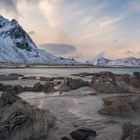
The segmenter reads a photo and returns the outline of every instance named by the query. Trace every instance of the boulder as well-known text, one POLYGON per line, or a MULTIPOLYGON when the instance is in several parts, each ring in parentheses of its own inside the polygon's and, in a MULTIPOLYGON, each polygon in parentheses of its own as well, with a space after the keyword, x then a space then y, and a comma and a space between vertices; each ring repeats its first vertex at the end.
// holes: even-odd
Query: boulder
POLYGON ((35 83, 33 87, 33 91, 38 92, 46 92, 44 93, 50 92, 54 92, 55 91, 54 86, 55 86, 53 82, 45 82, 45 84, 41 84, 40 82, 36 83, 35 83))
POLYGON ((103 109, 102 109, 98 111, 100 114, 109 115, 125 115, 132 114, 140 112, 140 95, 124 95, 120 96, 116 96, 108 97, 103 99, 104 105, 103 109))
POLYGON ((24 75, 15 73, 11 73, 7 76, 11 79, 18 79, 20 77, 24 77, 24 75))
POLYGON ((36 80, 38 78, 35 76, 31 76, 27 77, 22 77, 23 80, 36 80))
POLYGON ((93 130, 88 128, 80 128, 70 133, 70 136, 61 138, 61 140, 90 140, 90 139, 94 140, 97 135, 96 131, 93 130))
POLYGON ((14 73, 12 73, 8 75, 0 75, 0 80, 17 80, 21 77, 25 77, 23 75, 14 73))
POLYGON ((60 93, 66 91, 75 90, 82 87, 87 86, 89 86, 89 82, 85 81, 83 81, 83 80, 79 78, 79 79, 65 78, 63 83, 61 87, 59 89, 60 93))
POLYGON ((54 127, 53 129, 54 125, 55 118, 50 115, 49 111, 41 110, 35 107, 30 105, 18 97, 9 93, 3 93, 0 98, 0 115, 1 113, 0 120, 0 140, 47 140, 56 140, 52 138, 49 138, 49 133, 53 131, 55 136, 54 127))
POLYGON ((84 128, 80 128, 78 129, 75 131, 74 131, 70 134, 73 139, 76 140, 88 140, 90 138, 95 138, 97 136, 96 131, 90 129, 84 128))
POLYGON ((13 86, 11 85, 4 84, 0 83, 0 91, 4 91, 9 92, 12 94, 18 94, 24 91, 24 88, 22 86, 18 85, 13 86))
POLYGON ((122 132, 123 132, 122 136, 122 140, 140 140, 140 125, 132 125, 131 123, 127 123, 123 125, 122 128, 122 132))
POLYGON ((91 86, 96 90, 99 92, 108 93, 116 93, 129 92, 127 88, 125 88, 122 86, 121 85, 119 82, 120 81, 117 81, 114 74, 110 72, 102 72, 95 74, 95 75, 92 79, 91 86))
POLYGON ((140 79, 140 72, 134 72, 133 75, 138 79, 140 79))

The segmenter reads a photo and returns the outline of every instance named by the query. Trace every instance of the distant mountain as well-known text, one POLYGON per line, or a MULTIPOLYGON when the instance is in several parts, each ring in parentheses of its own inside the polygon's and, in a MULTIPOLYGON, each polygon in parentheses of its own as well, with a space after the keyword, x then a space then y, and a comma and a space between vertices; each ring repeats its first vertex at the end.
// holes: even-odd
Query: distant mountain
POLYGON ((46 52, 47 51, 41 50, 39 49, 30 37, 19 24, 15 19, 14 19, 10 21, 2 16, 0 16, 0 62, 9 62, 16 63, 35 64, 58 64, 63 65, 68 64, 80 64, 80 63, 73 59, 66 59, 61 57, 57 57, 46 52))
POLYGON ((98 58, 92 59, 86 62, 88 64, 96 65, 100 66, 104 66, 108 64, 111 60, 107 59, 103 57, 98 58))
POLYGON ((140 59, 138 58, 132 57, 128 57, 130 58, 118 59, 114 60, 109 62, 108 65, 113 66, 140 66, 140 59))
POLYGON ((87 64, 91 64, 97 66, 140 66, 140 59, 138 58, 132 57, 120 59, 112 60, 107 59, 103 57, 98 58, 94 59, 93 59, 86 62, 87 64))

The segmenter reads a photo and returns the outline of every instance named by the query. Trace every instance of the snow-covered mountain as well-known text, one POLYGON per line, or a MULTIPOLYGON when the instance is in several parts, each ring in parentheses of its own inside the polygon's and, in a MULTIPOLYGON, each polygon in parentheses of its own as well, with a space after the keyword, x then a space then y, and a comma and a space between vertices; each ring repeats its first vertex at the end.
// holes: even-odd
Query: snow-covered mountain
POLYGON ((138 58, 132 57, 120 59, 112 60, 107 59, 103 57, 99 57, 101 58, 98 58, 87 61, 87 64, 91 64, 97 66, 140 66, 140 59, 138 58))
POLYGON ((16 63, 35 64, 75 64, 80 64, 80 63, 73 59, 66 59, 61 57, 57 57, 50 54, 43 50, 39 49, 30 37, 18 23, 15 19, 14 19, 10 21, 2 16, 0 16, 0 62, 12 62, 16 63))
POLYGON ((133 57, 128 57, 130 58, 118 59, 114 60, 109 62, 108 65, 111 66, 140 66, 140 59, 133 57))
POLYGON ((99 58, 92 59, 86 62, 88 64, 96 65, 101 66, 105 66, 112 60, 107 59, 103 57, 99 57, 99 58))

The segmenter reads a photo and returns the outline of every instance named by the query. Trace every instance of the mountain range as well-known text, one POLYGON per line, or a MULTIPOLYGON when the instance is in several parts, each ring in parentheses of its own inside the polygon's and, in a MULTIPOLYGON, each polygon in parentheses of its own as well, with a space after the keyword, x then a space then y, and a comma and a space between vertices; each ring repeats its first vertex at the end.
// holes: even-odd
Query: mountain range
POLYGON ((34 64, 57 64, 61 65, 70 64, 80 64, 80 62, 79 62, 74 59, 69 59, 71 58, 66 59, 62 57, 57 57, 46 52, 46 51, 39 49, 28 34, 28 33, 24 31, 24 30, 15 19, 14 19, 10 21, 2 16, 0 16, 0 62, 10 62, 15 63, 34 64))
MULTIPOLYGON (((123 59, 111 60, 108 59, 103 57, 98 58, 89 60, 89 61, 81 63, 76 60, 72 58, 66 58, 55 56, 43 50, 38 48, 34 41, 33 41, 29 35, 20 25, 15 19, 11 20, 11 21, 7 19, 2 16, 0 16, 0 62, 12 63, 29 64, 42 64, 61 65, 78 65, 82 64, 86 65, 88 64, 98 66, 140 66, 140 59, 132 57, 123 59)), ((64 44, 45 44, 46 49, 47 51, 47 49, 51 51, 53 50, 58 51, 59 47, 64 49, 60 51, 65 53, 70 52, 72 53, 74 51, 74 47, 70 45, 64 44), (66 49, 70 48, 70 50, 66 49)))
POLYGON ((127 58, 113 60, 109 60, 109 59, 102 57, 98 57, 100 58, 92 59, 86 62, 88 64, 99 66, 131 66, 129 67, 134 66, 140 66, 140 58, 131 57, 127 58))

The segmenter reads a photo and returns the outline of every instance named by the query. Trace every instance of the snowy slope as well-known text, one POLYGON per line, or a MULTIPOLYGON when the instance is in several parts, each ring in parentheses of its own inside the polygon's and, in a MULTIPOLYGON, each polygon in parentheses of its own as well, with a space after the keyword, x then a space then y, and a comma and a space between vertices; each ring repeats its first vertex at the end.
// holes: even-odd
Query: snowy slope
POLYGON ((118 59, 111 61, 107 64, 110 66, 140 66, 140 59, 133 57, 129 57, 131 58, 118 59))
POLYGON ((88 64, 96 65, 101 66, 105 66, 112 60, 107 59, 103 57, 98 58, 92 59, 86 62, 88 64))
POLYGON ((8 21, 10 20, 3 18, 5 17, 0 16, 0 62, 13 62, 17 63, 34 64, 78 64, 80 63, 72 59, 66 59, 54 56, 42 50, 38 49, 36 45, 29 36, 18 23, 16 20, 8 21))
POLYGON ((92 59, 88 61, 87 60, 87 64, 91 64, 97 66, 140 66, 140 59, 138 58, 133 57, 120 59, 112 60, 107 59, 103 57, 99 57, 101 58, 92 59))

